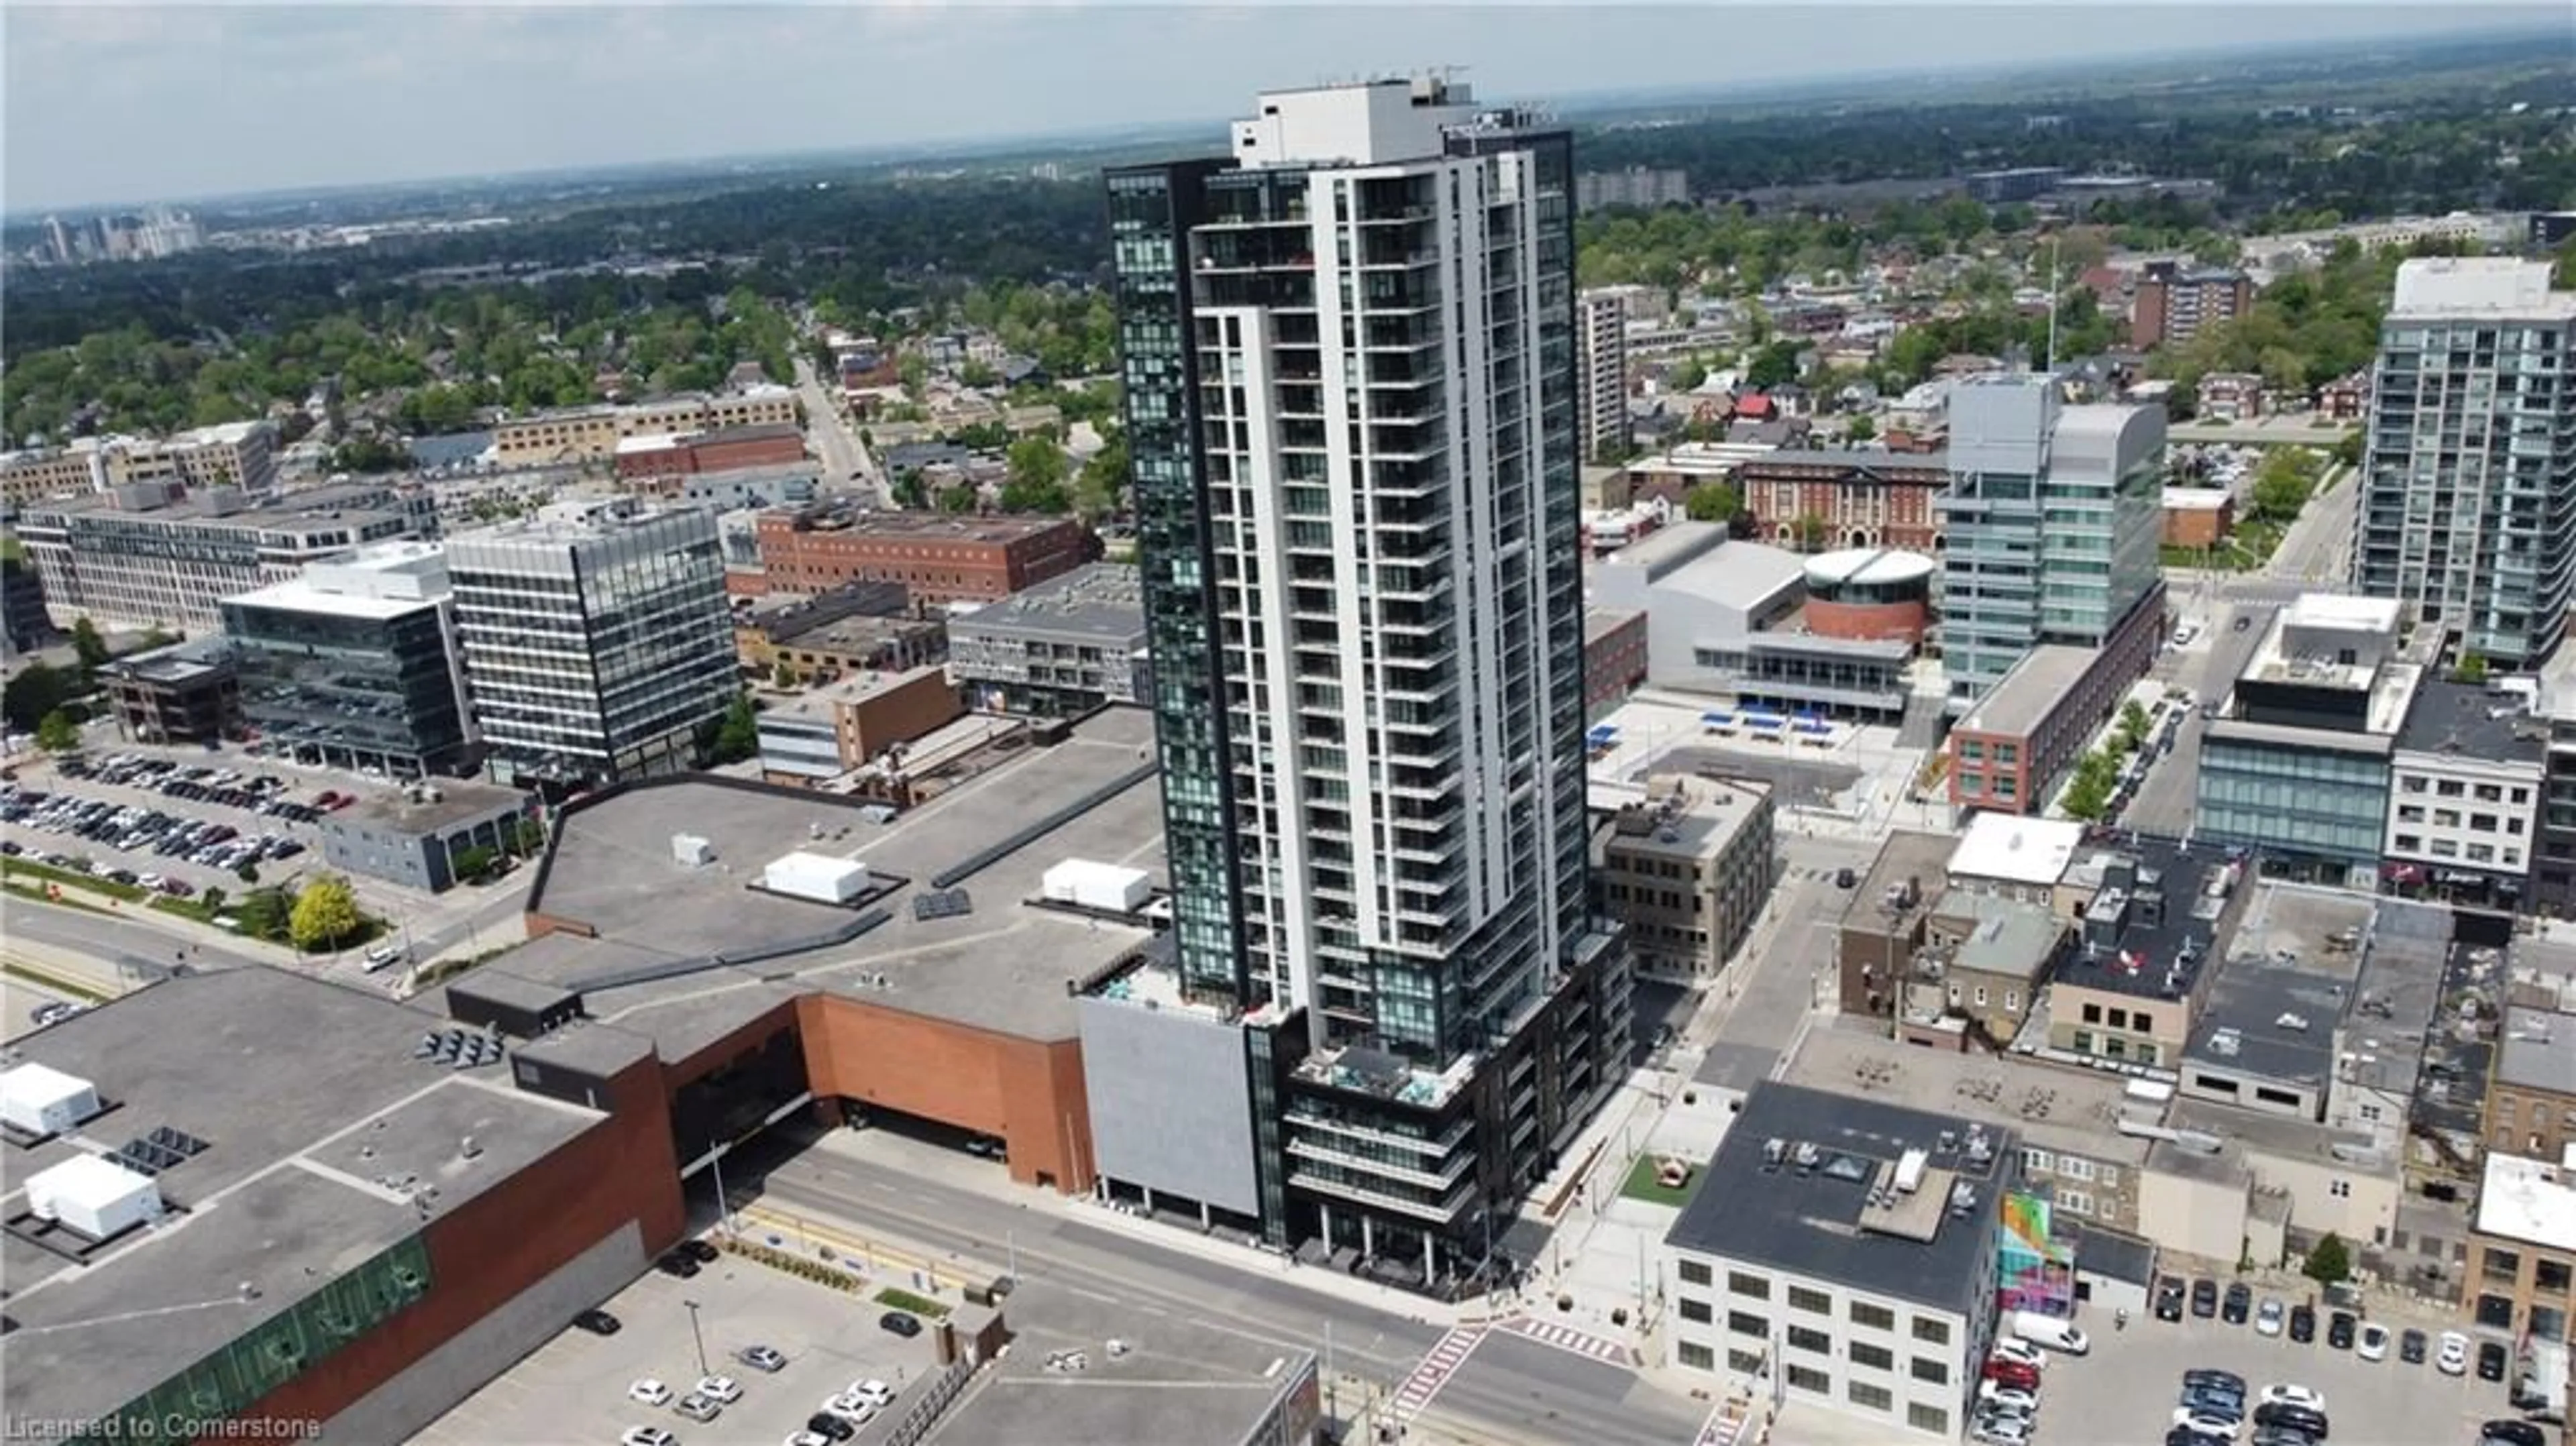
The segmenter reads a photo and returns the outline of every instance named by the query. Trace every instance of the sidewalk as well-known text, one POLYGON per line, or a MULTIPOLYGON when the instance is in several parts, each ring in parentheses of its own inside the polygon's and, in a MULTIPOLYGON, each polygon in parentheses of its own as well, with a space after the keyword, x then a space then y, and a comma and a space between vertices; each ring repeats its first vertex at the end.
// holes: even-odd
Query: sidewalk
POLYGON ((86 956, 22 938, 10 938, 0 948, 0 964, 9 973, 39 984, 99 1002, 119 997, 136 986, 133 981, 121 978, 118 971, 86 956))

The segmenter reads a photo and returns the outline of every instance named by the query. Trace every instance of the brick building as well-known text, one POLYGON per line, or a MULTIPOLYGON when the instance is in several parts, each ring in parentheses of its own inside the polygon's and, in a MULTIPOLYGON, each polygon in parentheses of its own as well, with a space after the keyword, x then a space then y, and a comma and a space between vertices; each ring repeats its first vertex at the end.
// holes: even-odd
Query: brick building
POLYGON ((881 580, 903 583, 916 602, 930 604, 994 601, 1098 559, 1098 540, 1073 518, 968 517, 916 512, 891 513, 817 507, 764 514, 758 524, 759 551, 768 589, 818 594, 852 581, 881 580))
POLYGON ((1906 454, 1869 450, 1782 451, 1747 460, 1735 469, 1733 480, 1763 539, 1791 549, 1892 548, 1929 553, 1939 549, 1941 524, 1933 501, 1948 484, 1946 455, 1936 452, 1906 454))
POLYGON ((693 475, 745 468, 794 464, 806 460, 803 431, 792 423, 762 423, 689 434, 658 434, 622 439, 616 446, 616 468, 621 479, 693 475))
POLYGON ((1586 610, 1585 676, 1587 722, 1597 722, 1624 701, 1633 690, 1645 684, 1649 674, 1649 641, 1645 611, 1594 607, 1586 610))
POLYGON ((2173 262, 2150 263, 2136 282, 2131 311, 2131 343, 2141 351, 2186 341, 2202 330, 2244 314, 2251 306, 2255 289, 2249 277, 2241 271, 2222 268, 2185 268, 2173 262))
POLYGON ((964 708, 943 667, 933 664, 898 672, 869 670, 851 673, 761 713, 757 722, 761 776, 765 782, 809 786, 858 768, 898 744, 909 744, 962 715, 964 708))
POLYGON ((2166 488, 2162 495, 2163 523, 2162 546, 2204 549, 2219 546, 2231 532, 2234 518, 2232 494, 2221 488, 2166 488))
POLYGON ((2037 815, 2096 730, 2120 702, 2132 672, 2106 665, 2110 650, 2043 644, 2030 650, 1962 719, 1949 736, 1949 797, 1953 806, 2021 815, 2037 815))

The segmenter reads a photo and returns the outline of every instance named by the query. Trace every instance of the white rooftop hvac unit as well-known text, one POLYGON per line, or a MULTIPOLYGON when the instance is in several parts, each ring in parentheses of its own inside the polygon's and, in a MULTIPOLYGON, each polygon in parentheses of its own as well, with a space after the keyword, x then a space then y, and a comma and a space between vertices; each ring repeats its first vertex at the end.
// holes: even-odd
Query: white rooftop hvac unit
POLYGON ((39 1218, 57 1222, 96 1241, 107 1239, 160 1216, 163 1206, 153 1179, 99 1156, 83 1154, 30 1177, 24 1186, 29 1210, 39 1218))
POLYGON ((1042 878, 1042 893, 1045 900, 1106 912, 1125 914, 1135 912, 1150 896, 1150 876, 1143 870, 1086 860, 1066 860, 1048 869, 1042 878))
POLYGON ((838 905, 848 903, 868 890, 870 879, 865 865, 859 861, 800 851, 773 860, 764 870, 763 887, 774 893, 838 905))
POLYGON ((0 1074, 0 1119, 12 1128, 34 1135, 54 1135, 73 1128, 101 1112, 95 1088, 88 1082, 37 1063, 25 1063, 0 1074))
POLYGON ((690 867, 701 867, 713 862, 715 854, 710 841, 704 837, 682 833, 672 835, 671 843, 674 860, 682 865, 690 867))

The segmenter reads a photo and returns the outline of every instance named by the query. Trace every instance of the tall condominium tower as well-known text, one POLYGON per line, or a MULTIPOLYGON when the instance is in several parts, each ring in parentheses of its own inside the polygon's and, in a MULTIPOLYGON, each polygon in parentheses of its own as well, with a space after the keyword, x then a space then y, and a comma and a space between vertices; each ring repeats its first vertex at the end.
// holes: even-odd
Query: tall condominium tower
POLYGON ((1965 712, 2034 647, 2043 643, 2104 648, 2116 655, 2109 664, 2137 677, 2151 664, 2161 628, 2163 583, 2157 566, 2165 424, 2161 408, 2101 405, 2064 406, 2049 378, 1999 374, 1965 380, 1952 392, 1949 405, 1949 485, 1938 505, 1943 527, 1943 649, 1952 714, 1965 712))
POLYGON ((2399 267, 2392 306, 2384 318, 2367 434, 2361 505, 2356 513, 2353 576, 2363 594, 2401 600, 2458 638, 2463 650, 2511 667, 2532 666, 2557 646, 2576 587, 2576 375, 2576 293, 2553 290, 2547 262, 2481 257, 2407 260, 2399 267))
POLYGON ((534 785, 593 785, 677 771, 692 765, 698 730, 720 715, 739 687, 715 516, 697 509, 650 512, 620 502, 551 504, 533 520, 457 535, 446 548, 453 609, 472 709, 499 780, 534 785))
POLYGON ((1578 350, 1581 372, 1579 395, 1580 442, 1584 461, 1617 460, 1625 454, 1633 434, 1628 412, 1626 332, 1629 288, 1600 288, 1582 293, 1578 303, 1578 350))
POLYGON ((1182 993, 1249 1023, 1262 1227, 1275 1241, 1315 1236, 1440 1277, 1473 1270, 1492 1243, 1489 1233, 1610 1085, 1609 1040, 1626 1035, 1626 956, 1588 907, 1571 142, 1518 110, 1478 108, 1460 84, 1417 78, 1263 94, 1257 117, 1234 124, 1230 158, 1123 169, 1108 175, 1126 396, 1175 910, 1173 967, 1182 993))

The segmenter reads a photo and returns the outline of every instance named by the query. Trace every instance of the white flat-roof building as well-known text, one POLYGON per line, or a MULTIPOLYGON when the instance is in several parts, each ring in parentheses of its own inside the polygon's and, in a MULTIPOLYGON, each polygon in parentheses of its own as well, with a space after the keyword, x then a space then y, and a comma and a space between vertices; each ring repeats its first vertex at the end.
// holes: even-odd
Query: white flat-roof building
POLYGON ((1948 870, 1952 886, 2048 903, 2083 843, 2086 827, 2078 822, 1981 812, 1972 817, 1949 861, 1948 870))

